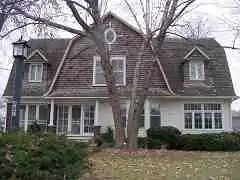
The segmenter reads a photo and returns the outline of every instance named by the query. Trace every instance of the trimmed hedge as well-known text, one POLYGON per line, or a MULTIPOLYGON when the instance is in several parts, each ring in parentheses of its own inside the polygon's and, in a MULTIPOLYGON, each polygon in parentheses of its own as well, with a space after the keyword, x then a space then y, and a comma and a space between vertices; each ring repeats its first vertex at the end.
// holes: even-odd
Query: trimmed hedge
POLYGON ((240 151, 240 133, 223 133, 201 134, 189 134, 181 135, 181 133, 177 128, 169 126, 165 127, 153 128, 148 129, 147 134, 147 147, 150 149, 159 149, 164 145, 169 149, 186 150, 209 151, 240 151))
POLYGON ((157 149, 161 148, 162 145, 164 145, 169 149, 173 149, 177 147, 178 145, 178 141, 181 134, 181 133, 177 128, 170 126, 161 126, 163 127, 152 128, 148 129, 147 132, 147 136, 148 148, 153 149, 157 149))
POLYGON ((182 135, 179 140, 179 144, 178 149, 183 150, 191 150, 210 151, 239 151, 240 149, 240 134, 234 133, 220 133, 218 134, 190 134, 182 135))
POLYGON ((39 136, 33 135, 9 134, 7 135, 0 135, 0 175, 1 179, 32 179, 39 180, 48 179, 61 180, 66 179, 77 180, 87 170, 88 166, 88 159, 87 148, 86 144, 74 141, 68 140, 64 137, 59 137, 51 135, 43 135, 39 136))

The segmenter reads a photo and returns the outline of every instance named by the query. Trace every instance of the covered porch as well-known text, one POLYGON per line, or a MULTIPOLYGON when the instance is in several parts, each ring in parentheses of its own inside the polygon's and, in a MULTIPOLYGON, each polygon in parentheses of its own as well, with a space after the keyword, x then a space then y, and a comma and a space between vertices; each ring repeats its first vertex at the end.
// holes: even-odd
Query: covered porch
POLYGON ((27 132, 29 127, 33 122, 37 122, 46 132, 49 127, 55 129, 56 135, 65 135, 73 137, 92 137, 94 134, 94 126, 99 126, 99 108, 100 103, 104 104, 106 102, 100 99, 82 100, 69 100, 48 99, 50 100, 38 101, 32 101, 30 102, 24 101, 21 103, 20 114, 20 128, 27 132))

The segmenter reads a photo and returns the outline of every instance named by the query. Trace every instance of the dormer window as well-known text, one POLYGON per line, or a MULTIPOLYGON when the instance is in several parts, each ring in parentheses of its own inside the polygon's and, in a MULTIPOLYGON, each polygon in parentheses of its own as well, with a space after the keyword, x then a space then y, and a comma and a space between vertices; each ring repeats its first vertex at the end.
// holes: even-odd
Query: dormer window
POLYGON ((198 60, 193 60, 189 62, 189 72, 190 80, 204 80, 204 61, 198 60))
POLYGON ((30 64, 29 67, 29 82, 40 82, 42 81, 43 65, 44 64, 30 64))

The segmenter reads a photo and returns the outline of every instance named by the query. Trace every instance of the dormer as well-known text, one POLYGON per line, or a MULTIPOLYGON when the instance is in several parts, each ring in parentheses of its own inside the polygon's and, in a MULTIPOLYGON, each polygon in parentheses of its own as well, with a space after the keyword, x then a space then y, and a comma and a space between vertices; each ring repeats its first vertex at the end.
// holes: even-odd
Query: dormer
POLYGON ((26 71, 28 82, 42 82, 44 79, 44 68, 46 72, 46 65, 48 64, 48 60, 44 55, 39 49, 36 49, 29 55, 25 61, 26 67, 26 71))
POLYGON ((187 53, 184 58, 184 83, 187 84, 197 82, 201 82, 205 80, 206 80, 206 62, 210 59, 209 57, 200 47, 196 46, 193 49, 187 53))

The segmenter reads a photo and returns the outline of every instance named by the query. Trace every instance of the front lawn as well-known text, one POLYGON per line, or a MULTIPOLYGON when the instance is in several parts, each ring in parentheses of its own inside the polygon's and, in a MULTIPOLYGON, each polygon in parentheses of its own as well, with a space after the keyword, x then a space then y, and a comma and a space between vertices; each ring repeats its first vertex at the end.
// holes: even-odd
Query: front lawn
POLYGON ((163 152, 157 151, 148 151, 142 150, 138 153, 127 153, 122 151, 108 150, 108 151, 97 153, 90 158, 92 163, 92 174, 99 179, 129 180, 240 180, 240 152, 192 152, 170 151, 163 152))

